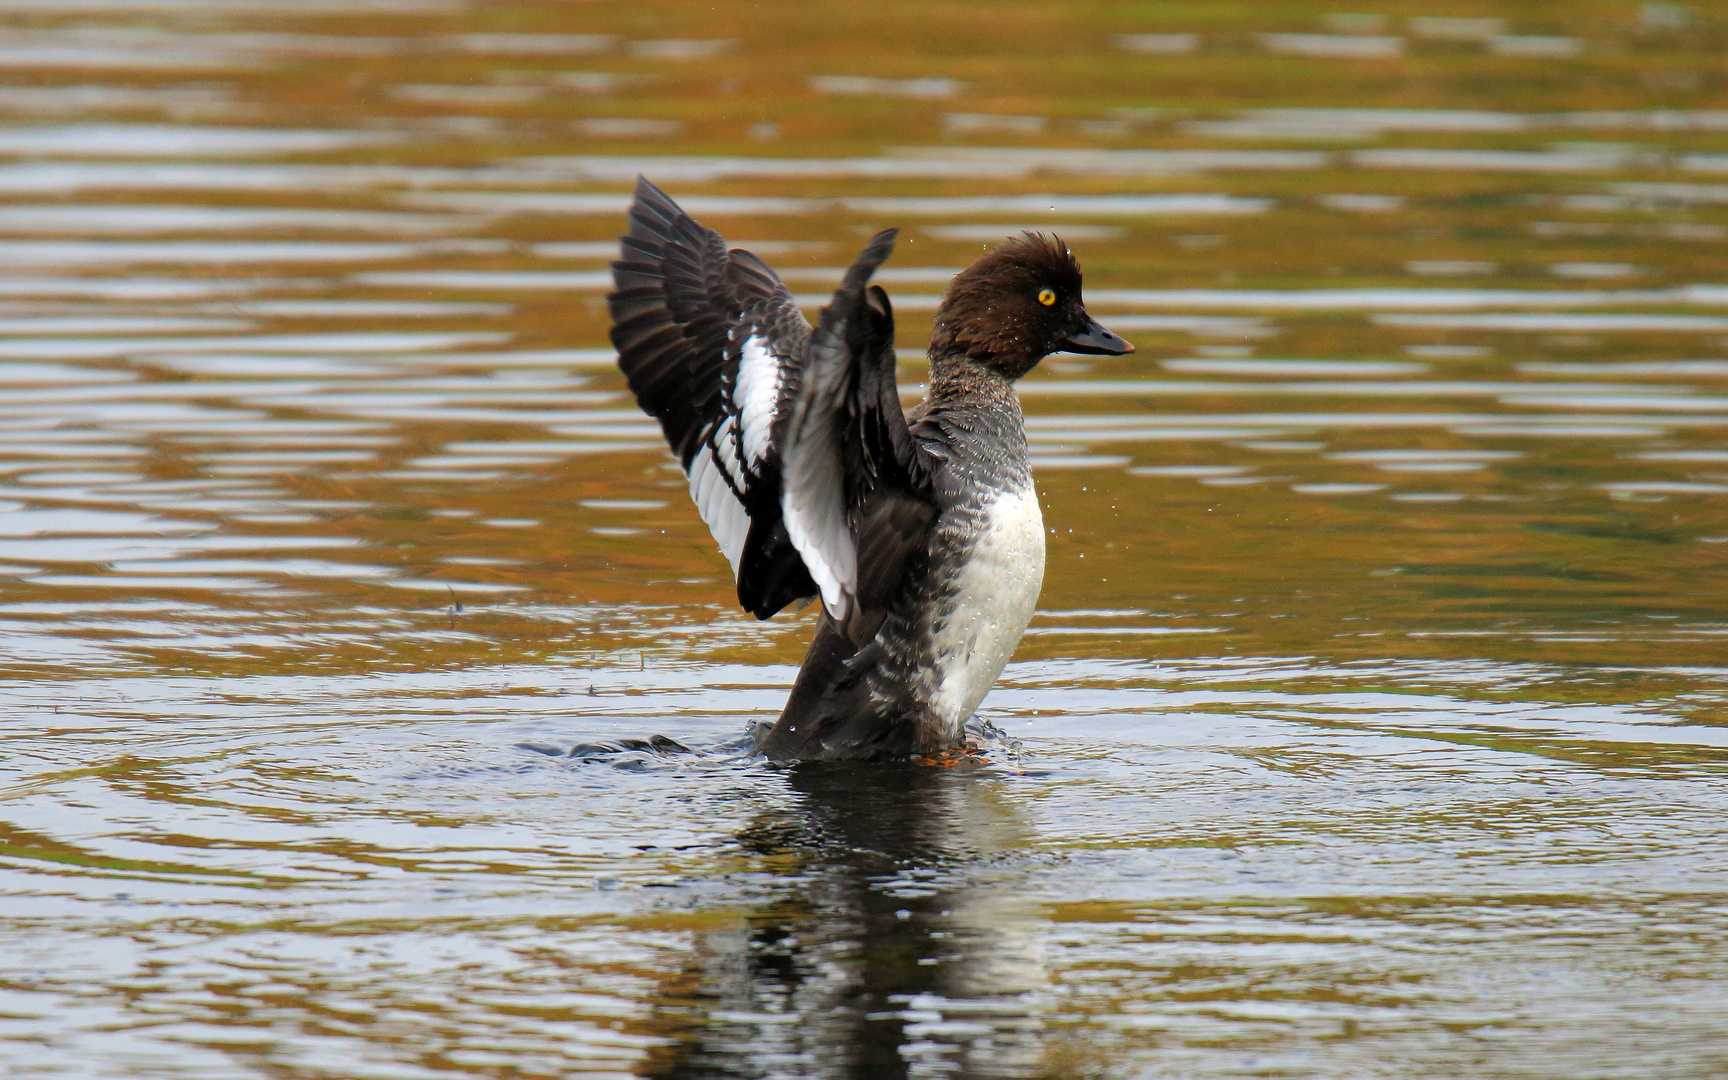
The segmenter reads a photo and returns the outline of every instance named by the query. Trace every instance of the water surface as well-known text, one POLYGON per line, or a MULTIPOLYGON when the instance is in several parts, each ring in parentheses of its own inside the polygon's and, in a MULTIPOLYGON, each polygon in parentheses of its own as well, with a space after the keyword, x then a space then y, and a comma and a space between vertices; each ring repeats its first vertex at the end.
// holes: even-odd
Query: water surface
POLYGON ((16 1077, 897 1076, 1696 1078, 1728 1070, 1728 261, 1728 29, 1703 8, 1606 2, 1321 14, 1291 5, 642 5, 404 0, 11 0, 0 29, 0 697, 7 753, 0 785, 0 1063, 16 1077), (812 307, 874 229, 904 229, 884 279, 900 312, 901 384, 916 396, 929 317, 947 277, 1010 232, 1055 230, 1080 254, 1091 308, 1140 347, 1129 358, 1053 357, 1022 383, 1050 553, 1035 621, 984 713, 1006 738, 986 767, 773 768, 734 756, 745 727, 778 711, 812 626, 810 614, 747 618, 653 423, 635 411, 606 342, 605 268, 638 172, 774 266, 812 307), (672 755, 619 742, 653 735, 702 751, 672 755))

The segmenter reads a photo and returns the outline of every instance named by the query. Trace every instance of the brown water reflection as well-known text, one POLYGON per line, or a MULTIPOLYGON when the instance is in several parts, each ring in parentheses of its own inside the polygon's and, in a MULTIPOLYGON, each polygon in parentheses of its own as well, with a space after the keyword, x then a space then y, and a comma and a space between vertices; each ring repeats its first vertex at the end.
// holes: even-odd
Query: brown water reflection
POLYGON ((0 1062, 16 1076, 879 1075, 1705 1077, 1723 1069, 1728 497, 1728 27, 1704 4, 1392 5, 1350 15, 1289 6, 475 3, 456 0, 11 0, 0 12, 0 688, 8 755, 0 785, 0 1062), (726 756, 747 722, 777 710, 810 630, 807 617, 758 624, 734 611, 724 565, 605 347, 605 267, 638 171, 772 263, 814 305, 870 231, 905 228, 886 281, 901 312, 902 384, 920 382, 925 321, 947 276, 1008 231, 1053 228, 1082 255, 1091 307, 1140 346, 1132 358, 1055 357, 1022 385, 1051 551, 1039 614, 986 712, 1026 753, 985 773, 774 771, 726 756), (529 752, 654 734, 706 751, 586 761, 529 752))

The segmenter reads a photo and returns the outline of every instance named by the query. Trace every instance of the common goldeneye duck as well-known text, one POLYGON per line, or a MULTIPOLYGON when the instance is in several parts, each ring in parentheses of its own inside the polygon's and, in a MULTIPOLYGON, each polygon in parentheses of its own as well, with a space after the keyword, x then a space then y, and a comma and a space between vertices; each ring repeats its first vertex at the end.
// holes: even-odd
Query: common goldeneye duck
POLYGON ((1126 354, 1132 346, 1094 321, 1083 306, 1079 265, 1061 241, 1030 232, 979 259, 950 282, 934 319, 927 398, 908 414, 900 406, 895 374, 894 327, 888 295, 868 280, 891 252, 897 229, 880 232, 864 248, 812 328, 769 266, 696 222, 646 179, 639 179, 609 302, 619 363, 641 407, 658 420, 688 479, 692 499, 734 571, 740 605, 760 619, 819 595, 823 613, 788 702, 756 748, 771 759, 855 759, 938 753, 961 746, 962 729, 1002 670, 1030 620, 1042 581, 1046 547, 1018 399, 1011 384, 1051 352, 1126 354))

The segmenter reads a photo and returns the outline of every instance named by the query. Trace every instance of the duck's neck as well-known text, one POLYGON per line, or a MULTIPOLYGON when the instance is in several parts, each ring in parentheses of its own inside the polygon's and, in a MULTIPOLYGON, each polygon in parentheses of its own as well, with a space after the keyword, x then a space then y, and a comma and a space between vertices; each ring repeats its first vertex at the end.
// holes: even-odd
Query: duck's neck
POLYGON ((962 356, 933 356, 923 409, 925 415, 947 417, 946 422, 977 433, 991 435, 996 442, 1024 445, 1021 405, 1012 380, 994 369, 962 356))
POLYGON ((982 358, 959 351, 944 351, 931 347, 929 386, 932 395, 962 393, 992 393, 1006 390, 1018 376, 1036 364, 1036 358, 1016 358, 1005 363, 997 357, 982 358))
POLYGON ((944 459, 983 488, 1023 487, 1031 482, 1022 408, 1012 380, 992 368, 961 356, 934 356, 925 400, 916 410, 921 425, 930 424, 941 432, 944 459))
POLYGON ((994 369, 963 354, 938 354, 933 351, 930 358, 930 372, 927 389, 929 397, 935 401, 972 397, 992 398, 1011 393, 1010 380, 994 369))

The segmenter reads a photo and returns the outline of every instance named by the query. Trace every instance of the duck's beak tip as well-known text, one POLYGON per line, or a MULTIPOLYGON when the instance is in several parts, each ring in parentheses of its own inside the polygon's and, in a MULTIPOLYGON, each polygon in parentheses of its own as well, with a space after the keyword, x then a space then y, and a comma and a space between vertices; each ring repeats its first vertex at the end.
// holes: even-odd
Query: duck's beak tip
POLYGON ((1082 329, 1062 342, 1061 351, 1084 354, 1113 355, 1124 355, 1135 351, 1133 345, 1103 326, 1094 318, 1088 317, 1088 322, 1082 329))

